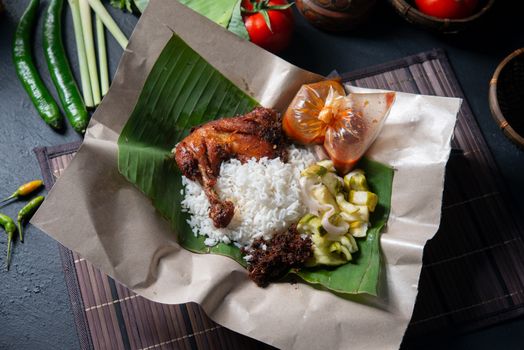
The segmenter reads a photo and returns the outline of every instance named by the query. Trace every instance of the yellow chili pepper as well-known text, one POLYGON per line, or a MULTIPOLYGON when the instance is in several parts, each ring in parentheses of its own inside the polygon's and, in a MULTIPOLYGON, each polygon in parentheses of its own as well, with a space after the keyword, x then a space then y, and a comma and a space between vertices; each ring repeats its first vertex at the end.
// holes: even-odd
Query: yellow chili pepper
POLYGON ((20 197, 21 196, 26 196, 33 192, 39 188, 43 185, 43 181, 41 180, 35 180, 29 182, 22 185, 12 194, 8 197, 0 201, 0 203, 11 199, 20 197))

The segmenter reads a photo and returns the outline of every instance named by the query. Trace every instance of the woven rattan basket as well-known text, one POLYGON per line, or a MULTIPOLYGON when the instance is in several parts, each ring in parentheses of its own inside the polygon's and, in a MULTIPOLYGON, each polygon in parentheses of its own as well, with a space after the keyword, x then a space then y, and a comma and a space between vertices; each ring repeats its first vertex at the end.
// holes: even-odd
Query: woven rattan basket
POLYGON ((460 19, 443 19, 427 15, 419 11, 414 5, 414 1, 410 0, 388 0, 401 16, 410 22, 431 30, 446 33, 456 33, 470 26, 481 18, 494 4, 495 0, 481 0, 478 11, 472 15, 468 17, 460 19))
POLYGON ((505 58, 498 66, 490 82, 489 97, 490 108, 494 119, 507 137, 518 145, 524 148, 524 47, 515 51, 505 58))

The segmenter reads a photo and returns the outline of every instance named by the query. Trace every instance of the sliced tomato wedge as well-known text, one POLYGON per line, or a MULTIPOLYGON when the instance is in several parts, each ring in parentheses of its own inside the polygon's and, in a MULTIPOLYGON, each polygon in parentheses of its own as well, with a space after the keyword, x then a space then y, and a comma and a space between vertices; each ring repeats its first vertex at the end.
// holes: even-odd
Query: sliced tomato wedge
POLYGON ((346 94, 343 87, 338 81, 328 80, 312 84, 303 85, 288 108, 283 119, 283 128, 288 137, 297 142, 304 144, 323 144, 324 148, 340 174, 347 174, 375 140, 381 129, 395 98, 395 92, 383 93, 346 94))

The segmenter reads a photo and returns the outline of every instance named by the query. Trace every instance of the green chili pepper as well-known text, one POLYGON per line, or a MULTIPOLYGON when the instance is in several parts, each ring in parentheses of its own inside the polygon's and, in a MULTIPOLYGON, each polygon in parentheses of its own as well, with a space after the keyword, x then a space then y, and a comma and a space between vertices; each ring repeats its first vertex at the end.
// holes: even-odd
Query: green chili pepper
POLYGON ((23 236, 22 225, 29 220, 36 211, 43 201, 45 196, 37 196, 29 202, 19 211, 17 219, 18 223, 18 228, 20 241, 23 243, 23 236))
POLYGON ((8 216, 4 214, 0 213, 0 224, 4 229, 7 234, 8 238, 7 244, 7 259, 6 266, 8 271, 9 269, 11 257, 11 249, 12 241, 14 237, 16 230, 16 226, 13 220, 8 216))
POLYGON ((8 197, 2 200, 0 200, 0 203, 11 199, 20 197, 21 196, 26 196, 28 195, 39 188, 43 185, 43 181, 41 180, 36 180, 28 182, 22 185, 14 192, 8 197))
POLYGON ((80 133, 84 133, 88 123, 89 117, 87 110, 70 68, 65 52, 62 40, 61 19, 63 4, 64 0, 51 0, 44 16, 43 44, 44 52, 50 74, 57 91, 66 116, 73 128, 80 133))
POLYGON ((13 59, 17 74, 25 89, 43 120, 49 125, 55 129, 62 129, 62 118, 58 106, 40 78, 32 58, 31 45, 33 41, 31 37, 31 33, 33 28, 36 23, 39 0, 31 0, 26 10, 22 16, 15 32, 13 50, 13 59))

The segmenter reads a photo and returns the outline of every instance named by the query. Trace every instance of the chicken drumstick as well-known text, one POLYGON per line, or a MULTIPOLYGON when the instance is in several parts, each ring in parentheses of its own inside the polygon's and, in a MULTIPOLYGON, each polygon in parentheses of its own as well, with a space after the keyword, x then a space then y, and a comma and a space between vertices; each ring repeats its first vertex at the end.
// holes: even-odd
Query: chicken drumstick
POLYGON ((209 215, 215 227, 220 228, 226 227, 230 222, 234 214, 234 204, 227 200, 221 200, 214 189, 220 170, 221 163, 232 158, 236 158, 243 163, 252 158, 259 159, 265 157, 272 158, 281 157, 285 162, 287 157, 284 134, 282 130, 280 115, 273 110, 261 107, 257 107, 252 111, 244 115, 212 121, 192 129, 190 134, 179 143, 173 151, 177 164, 183 175, 193 181, 197 181, 202 185, 210 203, 209 215))

